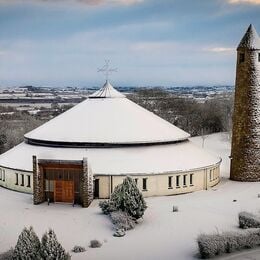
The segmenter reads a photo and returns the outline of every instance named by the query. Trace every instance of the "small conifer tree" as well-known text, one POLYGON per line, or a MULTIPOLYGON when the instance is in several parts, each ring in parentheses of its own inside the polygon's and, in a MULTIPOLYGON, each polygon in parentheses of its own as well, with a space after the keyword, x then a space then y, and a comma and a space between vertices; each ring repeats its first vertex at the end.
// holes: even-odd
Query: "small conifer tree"
POLYGON ((117 186, 111 196, 110 202, 113 206, 119 210, 126 212, 131 216, 136 219, 138 219, 143 216, 144 212, 147 208, 146 203, 141 192, 139 190, 135 182, 132 178, 127 176, 124 180, 123 183, 117 186))
POLYGON ((18 240, 13 253, 12 259, 17 260, 36 260, 41 259, 39 251, 40 251, 40 241, 33 229, 34 228, 30 227, 29 228, 24 228, 20 235, 19 234, 18 240))
POLYGON ((70 259, 70 256, 66 253, 64 249, 58 241, 56 235, 52 229, 48 229, 50 230, 44 234, 42 238, 41 249, 41 255, 44 260, 66 260, 70 259))

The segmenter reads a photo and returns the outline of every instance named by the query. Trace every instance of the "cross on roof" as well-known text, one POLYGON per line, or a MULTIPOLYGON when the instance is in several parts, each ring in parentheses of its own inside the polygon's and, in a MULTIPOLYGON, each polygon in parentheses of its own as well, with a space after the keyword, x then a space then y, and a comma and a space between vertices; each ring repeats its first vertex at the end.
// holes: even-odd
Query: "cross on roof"
POLYGON ((117 72, 117 68, 110 68, 110 60, 105 60, 105 65, 101 68, 98 69, 98 73, 99 72, 105 73, 104 74, 106 78, 106 81, 108 81, 109 77, 109 75, 113 73, 113 72, 117 72))

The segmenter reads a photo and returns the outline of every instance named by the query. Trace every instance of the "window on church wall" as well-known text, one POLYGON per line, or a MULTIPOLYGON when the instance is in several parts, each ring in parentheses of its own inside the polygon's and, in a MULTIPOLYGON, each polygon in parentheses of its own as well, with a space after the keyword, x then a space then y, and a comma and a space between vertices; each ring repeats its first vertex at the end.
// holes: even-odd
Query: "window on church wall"
POLYGON ((176 178, 176 187, 179 188, 180 186, 180 175, 177 175, 176 178))
POLYGON ((27 187, 30 188, 31 186, 31 176, 29 175, 27 175, 27 187))
POLYGON ((183 186, 187 186, 187 175, 183 175, 183 186))
POLYGON ((212 181, 212 170, 210 170, 210 181, 212 181))
POLYGON ((190 185, 193 186, 193 175, 195 174, 190 174, 190 185))
POLYGON ((172 176, 168 176, 168 189, 172 189, 173 188, 172 185, 172 176))
POLYGON ((24 186, 24 174, 21 174, 21 186, 24 186))
POLYGON ((0 169, 0 180, 2 180, 2 169, 0 169))
POLYGON ((245 60, 245 53, 240 53, 239 56, 239 63, 243 63, 245 60))
POLYGON ((147 191, 147 178, 143 178, 143 190, 146 191, 147 191))
POLYGON ((18 185, 18 173, 15 173, 16 177, 16 180, 15 185, 18 185))
POLYGON ((258 62, 260 62, 260 53, 258 53, 258 62))
POLYGON ((5 170, 2 170, 2 179, 5 183, 5 170))

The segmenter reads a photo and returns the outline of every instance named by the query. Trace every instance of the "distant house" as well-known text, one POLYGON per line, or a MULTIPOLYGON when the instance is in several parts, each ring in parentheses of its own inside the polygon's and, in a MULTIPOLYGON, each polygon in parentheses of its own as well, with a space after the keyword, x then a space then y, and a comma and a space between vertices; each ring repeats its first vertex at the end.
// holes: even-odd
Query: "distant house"
POLYGON ((145 197, 154 196, 181 194, 206 189, 215 185, 219 182, 219 171, 221 159, 209 154, 189 141, 189 134, 129 100, 107 81, 102 88, 74 107, 25 135, 24 142, 10 150, 0 156, 0 185, 9 189, 33 194, 35 205, 45 201, 58 202, 79 203, 86 208, 94 198, 109 198, 116 186, 128 175, 135 179, 138 187, 145 197))

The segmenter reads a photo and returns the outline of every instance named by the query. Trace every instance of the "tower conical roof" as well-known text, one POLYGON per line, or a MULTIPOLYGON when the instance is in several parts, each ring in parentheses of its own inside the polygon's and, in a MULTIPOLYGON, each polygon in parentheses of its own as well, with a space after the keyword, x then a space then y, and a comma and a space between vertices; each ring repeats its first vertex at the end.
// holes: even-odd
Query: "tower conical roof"
POLYGON ((30 143, 39 144, 49 146, 53 145, 58 146, 91 146, 120 145, 164 143, 186 140, 190 135, 187 133, 145 109, 126 98, 123 94, 114 89, 110 83, 106 82, 104 86, 84 101, 25 135, 25 139, 30 143))
POLYGON ((252 24, 250 24, 238 47, 238 49, 241 48, 245 48, 253 50, 257 50, 260 49, 260 40, 258 34, 256 30, 252 24))

